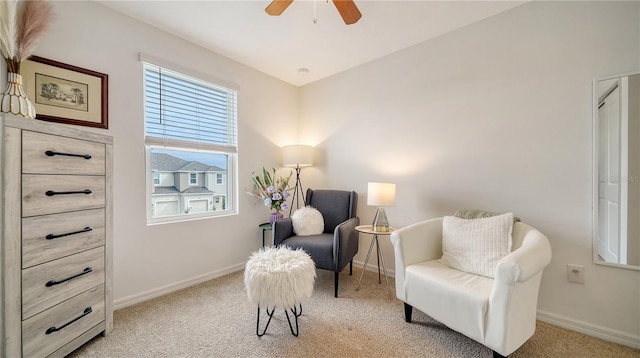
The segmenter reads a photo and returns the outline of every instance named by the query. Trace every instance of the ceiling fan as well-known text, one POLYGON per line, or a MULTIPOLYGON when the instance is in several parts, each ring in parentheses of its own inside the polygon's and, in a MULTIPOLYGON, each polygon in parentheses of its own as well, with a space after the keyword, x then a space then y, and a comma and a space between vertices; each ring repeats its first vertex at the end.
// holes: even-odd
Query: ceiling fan
MULTIPOLYGON (((342 18, 347 25, 353 24, 357 22, 362 16, 359 10, 353 0, 332 0, 342 18)), ((286 9, 294 0, 274 0, 266 7, 265 12, 272 16, 278 16, 282 14, 286 9)))

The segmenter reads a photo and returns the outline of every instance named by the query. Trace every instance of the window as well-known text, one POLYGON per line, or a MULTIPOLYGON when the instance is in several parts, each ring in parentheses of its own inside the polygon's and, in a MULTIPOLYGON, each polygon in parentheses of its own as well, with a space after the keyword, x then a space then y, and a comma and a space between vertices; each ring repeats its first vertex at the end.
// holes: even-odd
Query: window
POLYGON ((145 141, 147 156, 146 172, 150 178, 147 196, 147 211, 148 223, 160 223, 235 213, 236 201, 235 194, 237 150, 237 90, 214 83, 219 81, 207 79, 206 75, 198 74, 194 78, 193 71, 182 69, 178 73, 179 66, 163 64, 163 61, 141 54, 144 72, 145 124, 145 141), (223 176, 229 178, 223 183, 223 176))

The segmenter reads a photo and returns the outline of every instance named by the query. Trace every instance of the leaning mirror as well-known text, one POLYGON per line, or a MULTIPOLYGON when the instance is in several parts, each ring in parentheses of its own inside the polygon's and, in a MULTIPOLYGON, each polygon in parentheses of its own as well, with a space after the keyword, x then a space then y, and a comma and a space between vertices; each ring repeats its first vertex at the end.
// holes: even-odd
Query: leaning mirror
POLYGON ((593 257, 595 263, 622 267, 640 270, 640 71, 601 79, 594 81, 593 135, 594 179, 593 257))

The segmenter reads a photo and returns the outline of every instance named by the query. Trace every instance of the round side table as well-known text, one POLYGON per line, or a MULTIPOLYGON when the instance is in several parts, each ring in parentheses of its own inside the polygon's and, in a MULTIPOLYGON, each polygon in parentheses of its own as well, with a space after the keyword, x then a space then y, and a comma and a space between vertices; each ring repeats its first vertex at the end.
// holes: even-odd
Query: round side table
POLYGON ((379 283, 381 283, 380 264, 382 264, 386 285, 388 290, 389 298, 390 300, 392 297, 391 292, 388 281, 388 277, 386 269, 382 252, 380 246, 378 236, 381 235, 390 235, 394 231, 398 229, 389 226, 388 231, 377 231, 373 229, 372 225, 361 225, 354 228, 361 233, 373 235, 369 249, 365 261, 362 272, 360 276, 356 290, 358 290, 360 286, 362 279, 363 275, 366 270, 370 256, 375 243, 377 253, 378 269, 378 273, 379 283))
POLYGON ((264 249, 265 245, 265 235, 266 231, 271 231, 272 229, 272 224, 268 223, 263 223, 258 226, 262 231, 262 246, 264 249))

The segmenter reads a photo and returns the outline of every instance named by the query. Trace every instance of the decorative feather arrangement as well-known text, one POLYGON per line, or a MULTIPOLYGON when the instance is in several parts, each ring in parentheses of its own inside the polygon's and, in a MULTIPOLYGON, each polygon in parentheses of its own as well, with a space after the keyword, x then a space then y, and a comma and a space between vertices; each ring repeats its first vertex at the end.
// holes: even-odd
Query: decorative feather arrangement
POLYGON ((53 7, 48 1, 40 0, 0 0, 0 50, 7 64, 8 72, 19 73, 20 63, 30 57, 34 50, 37 42, 52 23, 53 19, 53 7))
POLYGON ((49 27, 53 19, 53 7, 49 2, 41 1, 21 1, 20 4, 17 38, 17 59, 21 62, 30 57, 33 52, 36 43, 42 36, 49 27))
POLYGON ((0 0, 0 51, 5 60, 16 58, 17 26, 17 0, 0 0))

